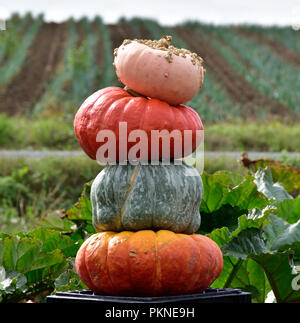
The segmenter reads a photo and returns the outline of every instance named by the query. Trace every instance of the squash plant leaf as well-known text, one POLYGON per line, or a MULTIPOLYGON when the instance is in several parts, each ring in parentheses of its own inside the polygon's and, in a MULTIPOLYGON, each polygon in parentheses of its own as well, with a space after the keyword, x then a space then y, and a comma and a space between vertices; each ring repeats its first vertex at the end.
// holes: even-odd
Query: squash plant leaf
POLYGON ((59 275, 55 281, 55 292, 60 291, 68 291, 73 290, 88 289, 88 288, 80 279, 75 270, 75 258, 70 258, 68 261, 68 267, 60 276, 59 275))
POLYGON ((246 210, 254 208, 259 208, 261 209, 267 206, 269 202, 267 197, 258 191, 257 187, 254 181, 254 177, 250 175, 244 176, 236 176, 236 174, 226 171, 220 171, 213 174, 208 174, 204 172, 202 175, 204 190, 203 200, 201 204, 200 211, 207 213, 210 213, 218 210, 224 205, 228 204, 234 207, 238 207, 239 209, 246 210))
POLYGON ((241 261, 245 261, 251 259, 257 262, 263 269, 276 298, 277 302, 288 302, 300 299, 300 290, 296 290, 293 286, 293 280, 295 277, 293 274, 293 267, 290 262, 292 256, 299 253, 299 243, 300 227, 299 222, 291 225, 280 218, 270 215, 270 222, 263 227, 263 229, 249 228, 240 232, 236 237, 234 237, 222 247, 225 256, 229 256, 241 261))
MULTIPOLYGON (((257 302, 264 302, 268 293, 271 289, 264 271, 260 265, 251 259, 246 259, 246 260, 235 258, 231 256, 223 256, 223 270, 221 274, 218 278, 212 285, 213 288, 239 288, 245 291, 251 292, 252 301, 257 302)), ((206 236, 212 239, 221 247, 227 244, 232 238, 228 228, 223 228, 215 230, 206 236)))
POLYGON ((66 218, 64 218, 64 215, 60 213, 56 212, 59 214, 53 214, 49 215, 44 219, 38 222, 38 226, 42 228, 60 231, 63 232, 67 232, 71 231, 73 226, 74 226, 74 222, 71 221, 66 218))
POLYGON ((286 191, 296 197, 300 192, 300 170, 295 168, 295 167, 284 165, 280 163, 273 160, 267 159, 250 160, 246 154, 241 161, 245 167, 249 168, 251 172, 256 173, 260 168, 264 168, 268 167, 272 173, 273 181, 281 183, 286 191))
POLYGON ((202 179, 204 187, 204 194, 200 209, 202 222, 199 233, 207 233, 212 231, 217 228, 225 226, 232 230, 236 229, 238 225, 238 218, 241 216, 250 212, 249 210, 256 209, 262 211, 271 203, 265 195, 258 191, 256 184, 254 182, 254 177, 250 175, 243 177, 227 171, 220 171, 211 175, 204 173, 202 175, 202 179))
POLYGON ((37 229, 28 234, 17 234, 0 239, 0 265, 1 271, 0 294, 3 301, 17 301, 25 297, 29 292, 29 294, 53 288, 55 279, 66 269, 66 257, 63 252, 73 247, 73 254, 77 248, 72 239, 66 236, 62 236, 60 232, 43 229, 37 229), (22 285, 23 289, 18 288, 22 285))
POLYGON ((281 183, 278 182, 274 183, 273 182, 272 174, 269 168, 264 168, 266 169, 260 169, 254 174, 255 178, 254 182, 257 186, 258 191, 259 191, 265 195, 268 199, 273 199, 277 202, 279 202, 285 199, 292 199, 293 197, 289 194, 287 192, 284 188, 281 183))
POLYGON ((74 204, 70 209, 66 211, 66 213, 65 217, 70 220, 71 220, 76 223, 82 223, 83 220, 87 227, 88 228, 86 228, 89 233, 95 233, 95 231, 92 226, 92 207, 90 199, 90 191, 92 183, 92 180, 84 185, 84 188, 82 193, 77 203, 74 204))
POLYGON ((283 219, 289 223, 291 224, 297 222, 300 218, 300 196, 294 199, 286 199, 276 204, 277 210, 276 215, 283 219))

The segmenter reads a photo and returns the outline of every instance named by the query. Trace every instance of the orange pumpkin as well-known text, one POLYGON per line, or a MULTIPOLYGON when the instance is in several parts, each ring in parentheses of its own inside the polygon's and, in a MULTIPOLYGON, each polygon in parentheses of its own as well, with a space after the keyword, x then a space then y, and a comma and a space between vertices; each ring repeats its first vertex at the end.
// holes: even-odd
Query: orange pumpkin
POLYGON ((148 230, 133 232, 125 231, 118 233, 108 231, 94 234, 84 242, 78 252, 75 263, 76 271, 83 282, 92 290, 97 293, 113 295, 136 296, 150 296, 177 295, 200 292, 212 284, 215 279, 220 275, 223 267, 223 259, 221 251, 215 242, 204 236, 197 234, 192 235, 178 234, 165 230, 156 232, 148 230))

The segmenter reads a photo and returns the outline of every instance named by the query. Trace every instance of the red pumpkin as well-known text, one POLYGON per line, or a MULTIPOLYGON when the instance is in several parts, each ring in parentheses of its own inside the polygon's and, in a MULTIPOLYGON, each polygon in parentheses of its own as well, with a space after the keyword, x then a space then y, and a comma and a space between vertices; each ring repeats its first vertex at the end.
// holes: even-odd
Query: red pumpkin
POLYGON ((165 230, 156 232, 148 230, 134 232, 124 231, 119 233, 111 232, 103 232, 95 234, 85 241, 79 250, 75 262, 76 271, 83 282, 94 292, 111 295, 148 296, 177 295, 200 292, 211 285, 216 278, 221 274, 223 266, 222 252, 215 242, 204 236, 197 234, 192 235, 178 234, 165 230))
POLYGON ((130 159, 128 152, 138 141, 128 141, 128 135, 134 130, 143 130, 147 135, 147 139, 146 146, 141 144, 147 153, 146 160, 155 160, 160 159, 164 156, 162 139, 159 139, 159 147, 156 155, 153 148, 151 157, 151 130, 166 130, 170 133, 174 130, 178 130, 182 138, 181 152, 178 153, 175 147, 174 139, 170 137, 169 147, 170 151, 169 155, 170 159, 179 158, 190 155, 197 147, 201 143, 203 126, 199 115, 191 108, 184 105, 172 106, 165 102, 155 99, 133 96, 123 89, 116 87, 108 87, 96 92, 86 99, 78 111, 75 117, 74 124, 75 133, 80 145, 90 158, 96 159, 97 150, 107 141, 97 142, 97 135, 100 130, 110 130, 116 135, 116 142, 113 144, 116 151, 116 162, 130 159), (119 133, 119 122, 127 122, 127 138, 124 138, 124 134, 119 133), (191 136, 185 135, 183 130, 191 130, 191 136), (119 147, 126 147, 127 143, 127 147, 122 155, 119 147))

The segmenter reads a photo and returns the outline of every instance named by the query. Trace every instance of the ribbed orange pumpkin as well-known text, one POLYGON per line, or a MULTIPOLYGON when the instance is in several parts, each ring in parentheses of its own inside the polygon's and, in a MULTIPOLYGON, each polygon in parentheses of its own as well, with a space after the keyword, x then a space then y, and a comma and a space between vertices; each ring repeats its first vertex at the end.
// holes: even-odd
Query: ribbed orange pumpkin
MULTIPOLYGON (((155 99, 133 96, 123 89, 116 87, 108 87, 96 92, 85 100, 75 116, 74 125, 75 134, 82 148, 90 158, 96 159, 97 151, 105 142, 97 142, 96 138, 100 130, 110 130, 116 135, 116 144, 114 144, 116 151, 116 162, 127 160, 129 150, 137 143, 125 139, 125 144, 127 143, 127 150, 124 157, 120 157, 119 150, 120 141, 124 140, 124 136, 119 133, 119 122, 127 122, 127 139, 130 132, 134 130, 143 130, 147 135, 148 141, 145 149, 148 154, 147 160, 158 160, 162 158, 162 142, 161 139, 158 151, 159 156, 155 156, 151 159, 151 130, 166 130, 170 133, 174 130, 179 130, 182 137, 182 153, 176 154, 173 137, 170 141, 170 159, 179 158, 190 155, 197 147, 201 143, 203 126, 200 118, 196 111, 186 105, 172 106, 165 102, 155 99), (191 130, 191 140, 186 140, 184 130, 191 130), (197 134, 199 135, 197 142, 197 134)), ((120 143, 122 147, 125 145, 120 143)))
POLYGON ((223 267, 223 259, 221 251, 215 242, 204 236, 196 234, 192 235, 178 234, 165 230, 156 232, 148 230, 134 232, 124 231, 119 233, 111 232, 103 232, 95 234, 85 241, 78 252, 75 263, 77 273, 83 282, 92 290, 97 293, 113 295, 134 296, 149 296, 178 295, 199 292, 210 286, 215 279, 220 275, 223 267))

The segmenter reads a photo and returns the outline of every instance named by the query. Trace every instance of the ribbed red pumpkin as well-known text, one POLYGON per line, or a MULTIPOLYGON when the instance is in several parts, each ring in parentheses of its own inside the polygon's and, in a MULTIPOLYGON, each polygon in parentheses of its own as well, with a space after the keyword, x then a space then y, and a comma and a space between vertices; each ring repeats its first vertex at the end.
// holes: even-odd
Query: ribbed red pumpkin
MULTIPOLYGON (((199 115, 191 108, 184 105, 172 106, 160 100, 142 97, 134 97, 123 89, 116 87, 108 87, 96 92, 86 99, 76 114, 74 122, 74 128, 76 136, 82 148, 90 158, 95 159, 98 148, 102 146, 105 142, 96 142, 97 133, 101 130, 112 130, 116 137, 116 162, 127 160, 129 150, 137 143, 127 141, 127 155, 124 156, 119 153, 119 141, 124 138, 119 137, 119 122, 127 122, 127 137, 132 130, 143 130, 147 133, 148 139, 146 151, 148 152, 148 156, 147 160, 151 160, 151 130, 166 130, 170 133, 174 130, 179 130, 182 137, 182 152, 179 156, 174 148, 174 141, 171 137, 170 144, 170 159, 183 157, 191 154, 201 142, 203 126, 199 115), (185 140, 184 130, 191 130, 192 136, 191 140, 185 140)), ((160 139, 159 151, 159 155, 153 158, 162 159, 162 142, 160 139)))
POLYGON ((77 254, 75 265, 77 273, 83 282, 94 292, 111 295, 147 296, 177 295, 200 292, 212 284, 222 271, 223 265, 222 252, 215 242, 204 236, 197 234, 192 235, 178 234, 165 230, 156 232, 148 230, 134 232, 124 231, 119 233, 111 232, 102 232, 93 235, 83 243, 77 254))

